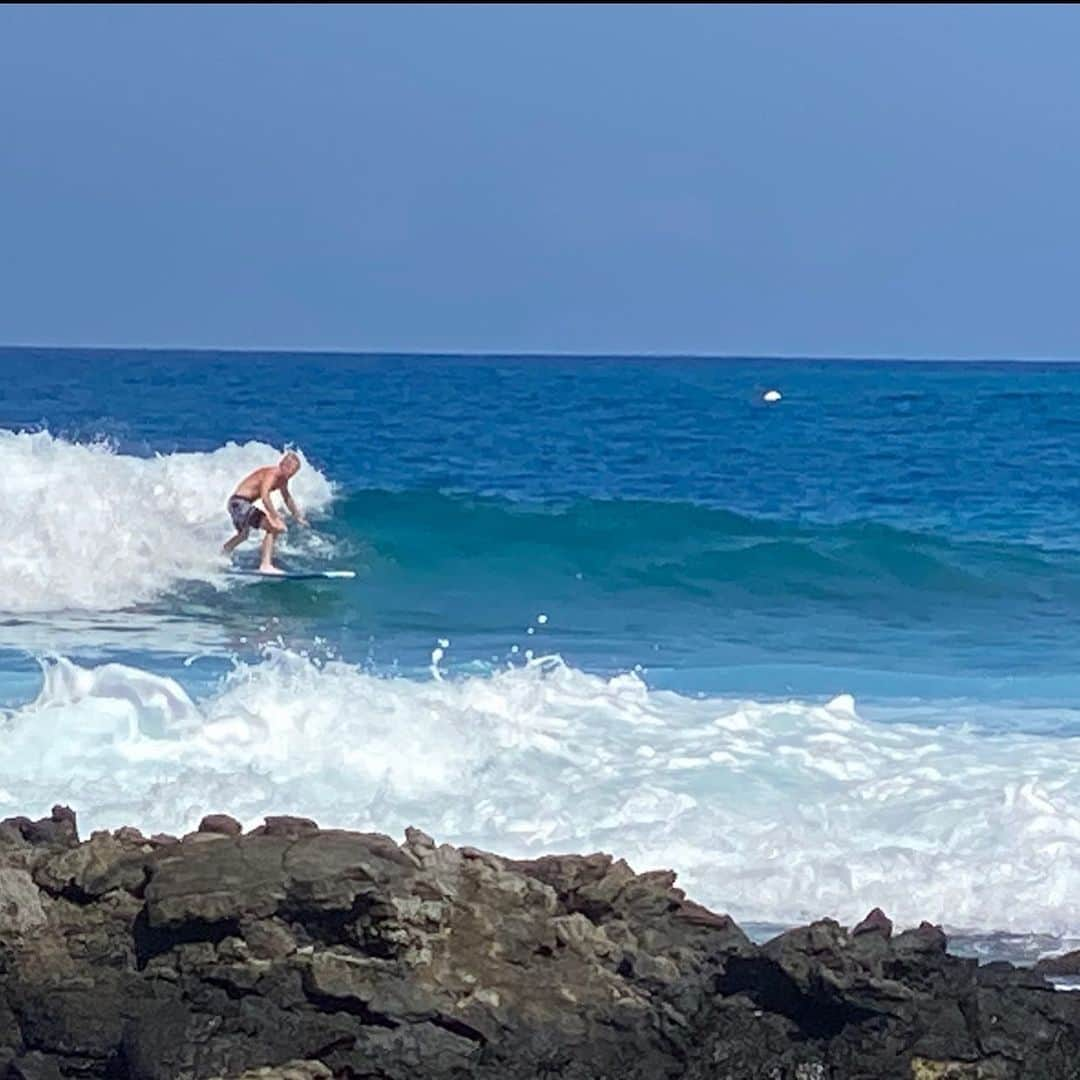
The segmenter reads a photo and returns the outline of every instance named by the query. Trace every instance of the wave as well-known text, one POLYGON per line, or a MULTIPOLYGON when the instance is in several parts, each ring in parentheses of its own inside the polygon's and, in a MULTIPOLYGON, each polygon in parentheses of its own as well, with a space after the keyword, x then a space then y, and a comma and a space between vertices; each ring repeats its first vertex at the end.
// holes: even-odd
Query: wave
MULTIPOLYGON (((281 451, 262 443, 227 444, 210 453, 174 453, 142 458, 117 453, 108 442, 80 443, 66 441, 47 432, 0 432, 0 499, 9 521, 0 549, 0 611, 18 613, 82 610, 116 610, 160 597, 183 581, 219 582, 227 563, 219 548, 231 532, 224 505, 237 482, 250 470, 278 459, 281 451)), ((300 504, 314 511, 324 510, 333 499, 330 482, 306 462, 292 485, 300 504)))
MULTIPOLYGON (((320 555, 351 549, 372 584, 399 588, 474 587, 479 600, 503 591, 507 582, 529 582, 556 601, 565 583, 584 582, 606 594, 663 595, 665 603, 706 602, 733 610, 805 610, 808 603, 841 611, 897 617, 955 612, 990 605, 1010 617, 1037 609, 1041 618, 1080 609, 1080 552, 1047 550, 1031 543, 963 540, 870 522, 802 523, 754 517, 686 502, 633 499, 585 499, 557 504, 534 504, 429 490, 360 490, 340 498, 328 478, 306 462, 293 484, 300 503, 316 514, 325 511, 320 533, 285 540, 320 555)), ((139 457, 117 453, 108 442, 74 443, 47 433, 0 431, 0 496, 10 523, 0 547, 0 611, 14 614, 120 610, 161 598, 190 581, 221 585, 227 564, 219 549, 230 530, 222 505, 240 477, 281 453, 265 443, 227 444, 215 450, 139 457)))
POLYGON ((1045 549, 1033 543, 965 539, 905 530, 874 522, 798 523, 744 515, 685 502, 630 499, 586 499, 553 506, 432 491, 368 491, 352 492, 336 510, 339 527, 364 548, 377 567, 399 566, 418 574, 465 572, 475 577, 569 577, 588 580, 614 590, 654 589, 717 600, 800 604, 809 599, 855 609, 876 604, 954 605, 956 600, 995 603, 1023 598, 1032 603, 1080 604, 1080 551, 1045 549))
POLYGON ((673 867, 693 896, 738 918, 786 923, 829 914, 851 921, 878 904, 904 924, 926 918, 959 928, 1080 934, 1080 739, 1013 733, 989 736, 953 723, 936 726, 866 720, 846 695, 822 705, 799 701, 766 704, 651 690, 633 673, 606 679, 574 669, 554 656, 487 674, 425 680, 377 677, 355 667, 278 650, 253 665, 240 664, 206 699, 194 702, 174 680, 118 663, 86 668, 61 658, 46 662, 38 699, 8 715, 0 768, 0 813, 39 813, 60 800, 77 808, 84 830, 133 823, 150 830, 192 827, 204 812, 226 810, 251 826, 269 812, 311 815, 321 823, 397 833, 412 823, 449 842, 470 843, 511 854, 604 849, 626 857, 636 868, 673 867))

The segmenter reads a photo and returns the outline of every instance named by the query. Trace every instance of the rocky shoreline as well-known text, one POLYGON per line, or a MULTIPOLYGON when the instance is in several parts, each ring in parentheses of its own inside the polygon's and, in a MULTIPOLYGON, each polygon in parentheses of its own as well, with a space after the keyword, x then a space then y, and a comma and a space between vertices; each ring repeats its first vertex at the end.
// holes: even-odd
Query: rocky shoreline
POLYGON ((183 840, 125 828, 80 842, 73 812, 58 806, 48 819, 0 821, 0 1080, 244 1078, 426 1080, 557 1078, 564 1080, 886 1080, 996 1080, 1080 1078, 1080 994, 1057 992, 1040 971, 951 957, 942 930, 927 924, 897 935, 879 910, 850 931, 826 919, 755 946, 732 920, 687 900, 669 871, 638 873, 607 855, 553 856, 525 862, 442 844, 411 828, 401 844, 386 836, 323 829, 301 818, 272 818, 246 835, 232 818, 214 815, 183 840))

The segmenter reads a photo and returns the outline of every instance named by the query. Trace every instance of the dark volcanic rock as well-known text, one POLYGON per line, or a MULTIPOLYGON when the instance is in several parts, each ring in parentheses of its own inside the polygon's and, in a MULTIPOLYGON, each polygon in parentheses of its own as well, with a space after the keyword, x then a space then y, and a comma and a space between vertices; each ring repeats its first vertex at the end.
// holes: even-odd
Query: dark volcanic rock
POLYGON ((862 921, 852 928, 851 933, 852 937, 867 933, 878 933, 886 938, 890 938, 893 930, 893 922, 878 908, 874 908, 862 921))
POLYGON ((877 911, 851 933, 829 920, 789 932, 758 948, 730 920, 686 899, 669 870, 635 874, 626 863, 601 854, 514 861, 476 850, 439 846, 421 830, 409 829, 401 846, 385 836, 322 829, 302 818, 276 818, 248 835, 238 835, 228 818, 175 843, 125 828, 78 843, 71 812, 59 810, 45 822, 0 822, 0 1080, 72 1078, 314 1080, 335 1076, 409 1080, 512 1080, 534 1076, 570 1080, 834 1080, 838 1078, 1074 1078, 1080 1075, 1080 997, 1054 992, 1038 973, 948 957, 940 930, 927 926, 890 937, 891 923, 877 911))
POLYGON ((306 818, 286 815, 266 817, 263 825, 253 831, 255 835, 265 834, 270 835, 298 836, 319 831, 316 822, 306 818))
POLYGON ((1076 950, 1057 956, 1043 958, 1036 963, 1035 970, 1046 975, 1065 976, 1080 976, 1080 950, 1076 950))
POLYGON ((204 817, 201 821, 197 831, 201 833, 213 833, 231 836, 239 836, 242 832, 242 825, 234 818, 225 814, 212 814, 204 817))
POLYGON ((5 839, 15 842, 21 839, 30 844, 73 846, 78 840, 75 813, 68 807, 54 806, 49 818, 33 821, 24 817, 10 818, 0 822, 0 841, 5 839))

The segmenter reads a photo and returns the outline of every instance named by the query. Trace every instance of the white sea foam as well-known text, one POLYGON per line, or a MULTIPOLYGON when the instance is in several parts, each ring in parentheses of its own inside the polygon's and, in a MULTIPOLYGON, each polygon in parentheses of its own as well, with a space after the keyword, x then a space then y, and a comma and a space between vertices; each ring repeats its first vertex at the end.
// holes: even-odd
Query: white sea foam
MULTIPOLYGON (((239 480, 253 468, 275 462, 282 452, 263 443, 228 444, 210 453, 177 453, 146 458, 116 454, 107 443, 74 444, 45 432, 29 433, 0 430, 0 501, 8 521, 0 541, 0 611, 19 613, 82 610, 115 610, 159 596, 182 580, 218 581, 227 563, 219 549, 231 531, 224 504, 239 480)), ((317 511, 328 505, 333 494, 328 480, 306 463, 291 485, 302 507, 317 511)))
POLYGON ((84 830, 133 822, 149 830, 189 828, 207 811, 229 811, 251 826, 271 811, 301 813, 326 824, 399 832, 416 823, 442 840, 471 843, 507 853, 608 849, 639 868, 674 867, 692 896, 741 918, 785 922, 832 914, 850 921, 878 904, 904 924, 926 918, 956 927, 1077 935, 1080 920, 1080 739, 1023 734, 979 735, 961 726, 931 727, 866 721, 847 696, 825 705, 696 699, 651 690, 633 673, 605 680, 547 658, 495 674, 416 681, 376 677, 339 662, 320 664, 280 650, 254 666, 239 666, 211 698, 195 704, 174 681, 119 664, 83 669, 63 659, 47 664, 40 697, 8 717, 0 762, 0 813, 44 812, 57 800, 76 807, 84 830))

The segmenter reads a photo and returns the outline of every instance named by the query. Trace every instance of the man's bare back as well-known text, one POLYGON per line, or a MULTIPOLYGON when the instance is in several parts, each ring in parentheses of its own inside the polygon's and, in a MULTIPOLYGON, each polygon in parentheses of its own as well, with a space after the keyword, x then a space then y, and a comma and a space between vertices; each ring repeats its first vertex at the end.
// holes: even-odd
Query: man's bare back
POLYGON ((251 529, 264 529, 265 533, 262 544, 260 572, 272 574, 282 574, 272 563, 273 547, 277 536, 285 531, 286 526, 274 505, 271 493, 279 491, 290 513, 302 525, 308 524, 292 497, 287 483, 300 467, 300 459, 294 452, 287 452, 276 466, 266 466, 255 470, 242 480, 228 501, 227 509, 237 533, 225 544, 223 550, 230 554, 249 534, 251 529), (256 508, 253 504, 261 499, 263 509, 256 508))

